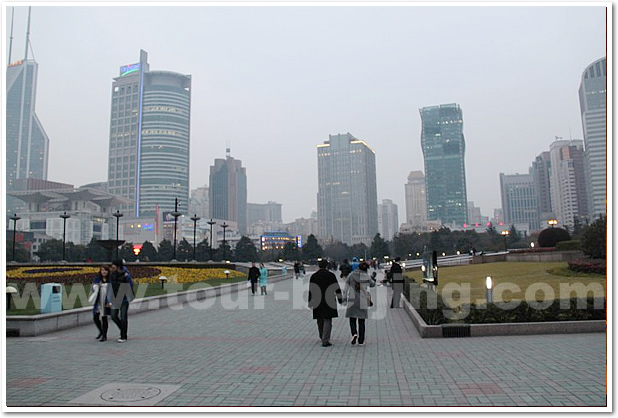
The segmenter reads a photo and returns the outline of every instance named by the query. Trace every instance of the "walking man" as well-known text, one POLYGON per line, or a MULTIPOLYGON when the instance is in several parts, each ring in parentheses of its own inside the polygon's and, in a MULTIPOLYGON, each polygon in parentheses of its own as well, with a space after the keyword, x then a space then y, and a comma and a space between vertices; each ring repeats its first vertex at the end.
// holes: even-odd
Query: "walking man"
POLYGON ((121 343, 127 342, 128 337, 128 317, 129 303, 134 299, 133 282, 132 277, 122 260, 116 260, 112 262, 111 269, 112 300, 111 317, 112 321, 117 325, 120 330, 120 337, 117 342, 121 343))
POLYGON ((400 257, 396 257, 390 268, 390 274, 392 278, 392 282, 393 296, 390 308, 400 308, 400 303, 401 295, 403 291, 404 283, 403 273, 400 263, 400 257))
POLYGON ((328 265, 328 261, 323 259, 319 261, 319 270, 311 276, 309 286, 308 305, 313 311, 313 319, 316 319, 320 338, 322 342, 322 347, 328 347, 332 345, 330 341, 332 326, 332 318, 338 317, 336 302, 343 303, 341 290, 339 284, 335 275, 327 269, 328 265))
POLYGON ((258 279, 260 278, 260 270, 256 267, 255 262, 252 262, 252 265, 248 272, 248 279, 251 283, 251 287, 252 295, 255 296, 258 279))

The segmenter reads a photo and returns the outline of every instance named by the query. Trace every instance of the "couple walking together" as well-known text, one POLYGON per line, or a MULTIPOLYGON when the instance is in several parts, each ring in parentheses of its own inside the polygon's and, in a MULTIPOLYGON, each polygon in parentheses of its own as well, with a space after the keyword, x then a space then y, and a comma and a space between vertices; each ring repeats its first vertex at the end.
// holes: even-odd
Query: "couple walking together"
POLYGON ((96 338, 101 342, 107 341, 108 323, 108 316, 117 325, 120 331, 120 337, 117 342, 126 342, 128 337, 128 315, 129 303, 134 299, 133 284, 133 279, 127 268, 123 264, 123 260, 116 260, 110 265, 105 265, 101 266, 98 276, 94 279, 92 287, 92 292, 89 298, 89 302, 94 303, 93 308, 93 320, 100 334, 96 338))
POLYGON ((324 348, 333 345, 330 341, 332 326, 332 318, 338 317, 337 302, 343 304, 345 294, 346 310, 346 317, 349 318, 350 330, 352 335, 351 344, 354 345, 358 342, 361 347, 365 344, 365 321, 368 316, 368 309, 372 304, 368 287, 374 287, 376 283, 375 278, 368 274, 368 264, 360 263, 358 268, 345 277, 344 293, 341 289, 335 275, 327 269, 328 261, 322 259, 319 263, 319 270, 310 277, 308 303, 313 312, 313 318, 317 320, 318 332, 324 348))
POLYGON ((259 281, 260 290, 262 295, 267 295, 267 283, 268 271, 265 267, 263 263, 260 263, 259 269, 256 267, 255 262, 252 262, 252 266, 249 270, 248 275, 248 281, 251 287, 252 295, 255 296, 256 292, 256 287, 259 281))

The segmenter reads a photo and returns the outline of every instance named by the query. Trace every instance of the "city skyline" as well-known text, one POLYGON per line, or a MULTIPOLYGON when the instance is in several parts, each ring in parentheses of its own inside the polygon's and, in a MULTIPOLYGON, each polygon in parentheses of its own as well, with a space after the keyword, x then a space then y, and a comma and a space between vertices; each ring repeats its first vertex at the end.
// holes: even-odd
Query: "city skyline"
MULTIPOLYGON (((314 146, 330 133, 353 132, 359 139, 369 141, 376 152, 378 202, 388 198, 401 208, 405 207, 405 185, 409 172, 423 169, 419 108, 457 102, 465 111, 467 201, 474 201, 488 217, 500 206, 499 173, 526 173, 531 162, 557 137, 583 139, 578 93, 582 74, 589 64, 606 55, 605 6, 430 7, 426 6, 362 7, 352 4, 345 7, 151 7, 33 6, 30 41, 39 69, 37 113, 50 139, 48 180, 80 185, 106 180, 106 164, 95 164, 107 160, 109 139, 110 80, 117 75, 118 66, 135 62, 136 50, 148 50, 153 68, 192 75, 190 190, 208 184, 208 167, 228 146, 247 168, 248 202, 281 202, 284 222, 309 216, 317 207, 317 163, 314 146), (191 38, 206 46, 197 54, 177 45, 191 45, 191 38), (277 172, 291 172, 291 176, 274 176, 265 168, 268 163, 278 163, 277 172), (147 10, 148 24, 139 24, 139 16, 147 10), (164 24, 171 28, 163 35, 156 32, 164 24), (72 87, 57 95, 58 85, 72 87), (74 151, 75 158, 64 151, 69 145, 74 151), (441 22, 440 34, 431 24, 441 22), (79 108, 66 103, 89 103, 79 108)), ((16 7, 12 49, 23 50, 27 7, 16 7)), ((10 27, 10 8, 4 8, 6 49, 10 27)))

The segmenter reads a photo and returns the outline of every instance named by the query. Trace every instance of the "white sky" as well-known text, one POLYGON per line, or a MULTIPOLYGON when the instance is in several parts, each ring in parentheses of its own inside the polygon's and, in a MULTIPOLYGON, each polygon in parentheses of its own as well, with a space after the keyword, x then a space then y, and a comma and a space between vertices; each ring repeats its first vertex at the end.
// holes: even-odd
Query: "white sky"
MULTIPOLYGON (((313 4, 268 6, 244 4, 224 7, 195 3, 185 7, 161 3, 143 3, 129 7, 79 3, 45 6, 39 3, 32 10, 30 40, 39 69, 36 111, 50 139, 48 180, 80 185, 107 180, 111 86, 121 65, 139 62, 139 49, 147 50, 151 70, 173 71, 192 75, 192 104, 190 188, 208 184, 209 168, 216 158, 223 158, 229 141, 232 156, 243 161, 248 177, 248 201, 252 203, 281 202, 284 222, 308 216, 317 207, 317 145, 329 139, 327 135, 348 132, 369 144, 376 151, 378 200, 391 199, 399 206, 399 223, 405 222, 405 185, 409 171, 424 170, 420 139, 421 124, 419 107, 457 102, 463 109, 468 197, 489 217, 500 206, 499 173, 527 173, 533 158, 547 149, 556 136, 583 140, 578 94, 581 75, 588 64, 606 55, 606 3, 538 6, 511 4, 496 7, 463 3, 438 6, 412 4, 390 7, 375 3, 368 7, 353 2, 346 6, 313 4)), ((11 62, 23 59, 27 7, 16 7, 11 62)), ((4 2, 3 63, 7 65, 11 12, 11 5, 29 4, 4 2)))

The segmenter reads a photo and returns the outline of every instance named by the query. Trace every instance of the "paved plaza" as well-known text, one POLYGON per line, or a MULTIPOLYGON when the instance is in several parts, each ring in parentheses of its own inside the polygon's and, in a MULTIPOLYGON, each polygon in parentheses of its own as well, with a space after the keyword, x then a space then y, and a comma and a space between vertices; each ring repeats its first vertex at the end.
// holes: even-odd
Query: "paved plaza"
POLYGON ((6 406, 57 406, 110 406, 205 407, 238 406, 315 406, 338 407, 354 406, 453 407, 488 406, 552 407, 565 406, 605 407, 607 403, 606 389, 606 333, 435 339, 421 339, 403 309, 387 309, 389 287, 373 288, 377 306, 371 309, 374 318, 367 321, 367 339, 364 347, 350 345, 349 325, 343 309, 333 323, 332 347, 322 347, 315 322, 301 297, 308 287, 309 271, 303 280, 288 279, 270 284, 267 296, 252 296, 245 290, 235 294, 129 316, 129 342, 117 344, 118 328, 111 322, 107 342, 97 342, 95 325, 70 329, 33 338, 6 338, 6 406))

